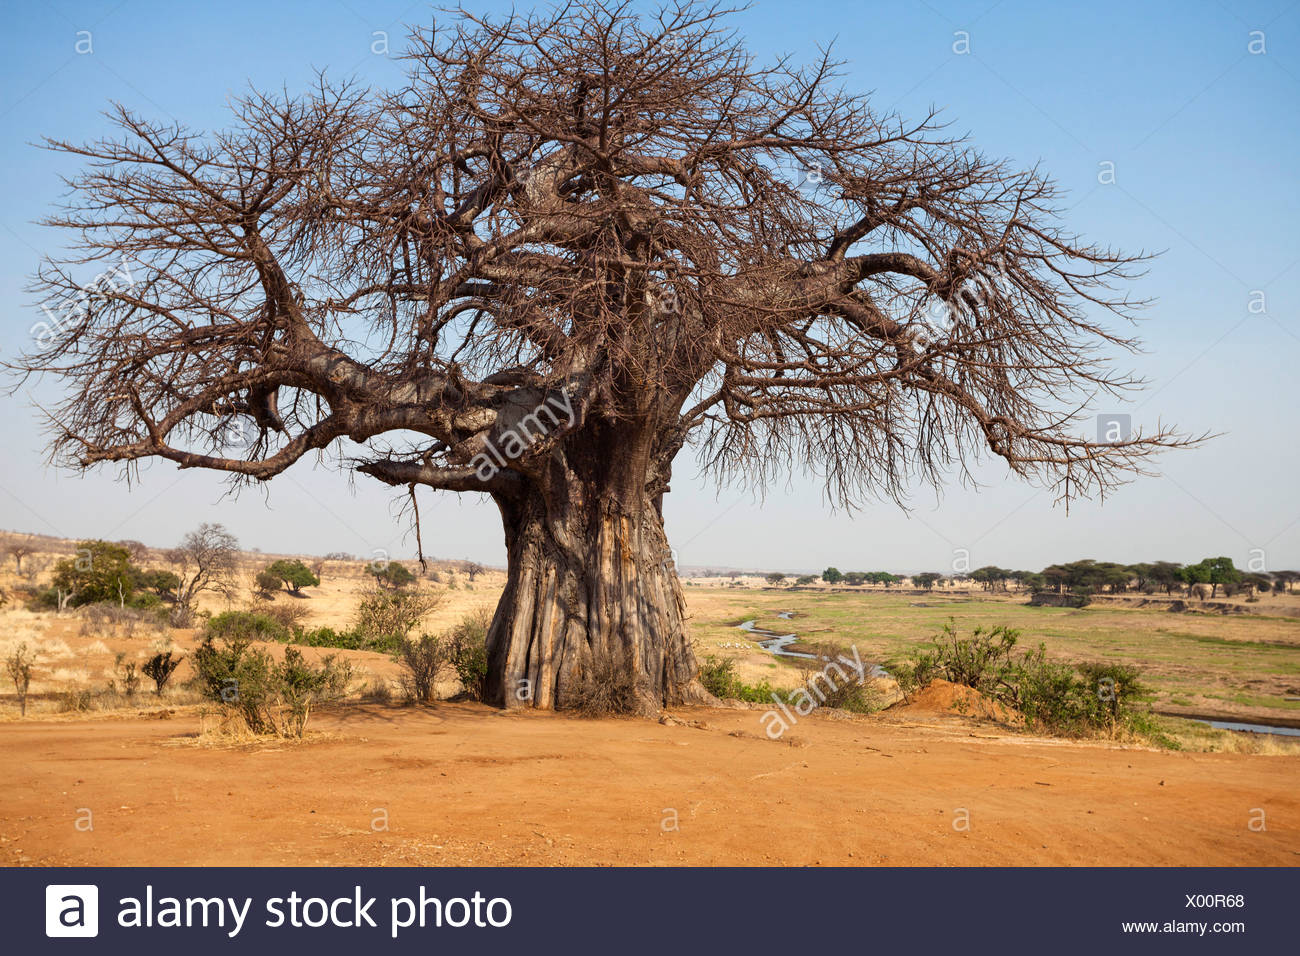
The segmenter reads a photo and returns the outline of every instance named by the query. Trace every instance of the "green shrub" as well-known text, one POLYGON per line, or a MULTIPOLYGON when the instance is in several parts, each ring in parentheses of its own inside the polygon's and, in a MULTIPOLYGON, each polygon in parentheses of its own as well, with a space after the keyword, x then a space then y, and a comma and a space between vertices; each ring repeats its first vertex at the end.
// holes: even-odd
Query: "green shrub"
POLYGON ((195 683, 202 693, 231 715, 238 715, 251 733, 303 737, 313 704, 344 695, 352 678, 351 665, 330 655, 314 666, 306 662, 301 652, 293 647, 286 648, 283 661, 277 664, 265 650, 251 647, 251 642, 244 638, 221 639, 220 647, 210 633, 194 653, 195 683))
POLYGON ((731 699, 754 703, 771 703, 774 696, 783 700, 788 698, 787 694, 777 691, 765 680, 756 685, 745 684, 735 672, 735 662, 728 658, 721 658, 708 654, 701 663, 699 677, 702 684, 708 692, 721 699, 731 699))
POLYGON ((346 694, 352 675, 350 664, 331 655, 325 658, 318 667, 310 665, 295 647, 285 649, 284 659, 273 674, 277 701, 284 709, 281 715, 279 733, 285 736, 303 737, 312 707, 317 701, 335 699, 346 694))
POLYGON ((256 613, 264 614, 283 625, 296 637, 303 629, 303 623, 309 613, 308 608, 299 603, 294 602, 283 604, 273 604, 261 602, 256 602, 251 609, 256 613))
POLYGON ((400 639, 392 635, 370 637, 357 630, 336 631, 327 626, 302 631, 293 638, 294 643, 315 647, 328 647, 346 650, 356 650, 369 651, 394 655, 400 651, 400 639))
POLYGON ((206 632, 209 638, 223 639, 228 642, 239 641, 266 641, 287 642, 294 636, 291 627, 267 611, 239 611, 233 610, 223 612, 213 616, 206 622, 206 632))
POLYGON ((975 630, 971 638, 960 638, 952 621, 931 642, 930 648, 914 652, 910 659, 888 665, 904 691, 911 692, 939 678, 970 687, 1021 712, 1031 726, 1054 734, 1069 735, 1124 731, 1142 734, 1146 713, 1133 710, 1133 704, 1148 697, 1149 690, 1138 680, 1141 670, 1129 664, 1088 662, 1073 665, 1047 660, 1045 645, 1018 654, 1014 653, 1019 633, 1006 627, 975 630))
POLYGON ((274 661, 265 650, 251 647, 251 639, 240 636, 217 635, 210 631, 193 655, 196 687, 208 698, 220 704, 225 711, 240 715, 248 729, 255 734, 274 732, 274 723, 268 720, 268 712, 274 692, 273 682, 274 661))
POLYGON ((319 647, 330 647, 351 650, 362 650, 364 643, 364 638, 355 631, 345 631, 339 632, 327 626, 323 626, 319 628, 305 630, 296 637, 295 642, 306 646, 319 647))
POLYGON ((488 668, 486 640, 493 616, 491 610, 481 609, 464 617, 450 632, 447 639, 450 664, 460 680, 465 692, 472 700, 481 701, 484 697, 488 668))
POLYGON ((977 626, 969 639, 958 636, 954 621, 949 621, 931 641, 931 649, 916 651, 909 660, 890 662, 890 670, 904 692, 908 693, 925 686, 937 678, 974 688, 988 696, 995 697, 1004 692, 1016 666, 1012 653, 1019 639, 1019 632, 1002 625, 989 630, 977 626))
POLYGON ((743 685, 735 671, 734 661, 728 658, 720 658, 714 655, 707 655, 700 665, 699 679, 706 690, 718 699, 740 699, 740 689, 743 685))
POLYGON ((1131 709, 1133 703, 1149 699, 1152 690, 1140 680, 1141 669, 1133 665, 1114 662, 1080 662, 1075 665, 1098 712, 1098 720, 1109 720, 1113 724, 1129 723, 1136 714, 1131 709))

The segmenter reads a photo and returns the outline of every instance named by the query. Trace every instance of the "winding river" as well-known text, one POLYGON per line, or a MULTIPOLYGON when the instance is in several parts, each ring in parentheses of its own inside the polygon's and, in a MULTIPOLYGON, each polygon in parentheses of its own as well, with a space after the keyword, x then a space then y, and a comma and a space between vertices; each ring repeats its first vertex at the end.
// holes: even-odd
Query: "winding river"
MULTIPOLYGON (((821 660, 817 655, 788 649, 799 639, 797 633, 782 634, 775 631, 757 627, 755 620, 747 620, 737 627, 753 636, 759 647, 778 656, 793 657, 814 660, 821 660)), ((872 664, 866 672, 872 677, 889 677, 889 673, 877 664, 872 664)), ((783 620, 791 620, 794 615, 793 611, 778 612, 777 617, 783 620)))

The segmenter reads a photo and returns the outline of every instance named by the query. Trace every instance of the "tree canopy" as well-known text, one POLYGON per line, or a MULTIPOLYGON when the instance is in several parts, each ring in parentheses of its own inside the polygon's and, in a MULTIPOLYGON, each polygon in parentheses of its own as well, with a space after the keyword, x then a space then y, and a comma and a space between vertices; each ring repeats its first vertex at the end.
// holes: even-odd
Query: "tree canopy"
POLYGON ((266 570, 268 574, 273 576, 279 581, 293 594, 299 594, 304 587, 318 586, 320 582, 316 574, 300 560, 294 559, 281 559, 272 563, 266 570))

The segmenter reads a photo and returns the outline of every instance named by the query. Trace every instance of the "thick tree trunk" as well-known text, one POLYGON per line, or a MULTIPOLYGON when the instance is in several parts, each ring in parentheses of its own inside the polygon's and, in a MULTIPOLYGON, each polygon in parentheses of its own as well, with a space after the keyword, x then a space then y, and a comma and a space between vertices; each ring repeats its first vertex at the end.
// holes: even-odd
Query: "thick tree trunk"
POLYGON ((684 598, 666 538, 658 502, 646 495, 643 469, 622 467, 630 450, 625 446, 618 460, 592 458, 585 478, 568 471, 554 480, 530 484, 521 493, 498 497, 508 546, 508 581, 488 635, 489 671, 485 699, 500 706, 558 709, 576 706, 589 691, 591 682, 626 686, 627 710, 651 714, 666 705, 710 699, 697 682, 697 665, 686 635, 684 598))

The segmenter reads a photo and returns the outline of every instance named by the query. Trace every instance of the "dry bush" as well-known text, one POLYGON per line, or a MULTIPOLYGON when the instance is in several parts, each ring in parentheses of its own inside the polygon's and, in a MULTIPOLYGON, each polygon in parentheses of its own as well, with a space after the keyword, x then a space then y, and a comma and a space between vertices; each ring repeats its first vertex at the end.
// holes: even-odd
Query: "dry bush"
POLYGON ((120 606, 106 602, 85 605, 78 610, 81 620, 79 635, 84 636, 104 634, 114 634, 129 638, 134 637, 140 632, 165 633, 168 628, 167 619, 156 610, 120 606))
POLYGON ((574 685, 566 696, 565 709, 575 711, 579 716, 593 718, 636 714, 640 708, 636 675, 629 662, 622 658, 602 657, 583 668, 574 685))
POLYGON ((164 652, 160 651, 147 660, 142 668, 142 673, 153 681, 155 685, 155 696, 161 696, 174 671, 183 659, 183 655, 173 657, 173 651, 169 649, 164 652))
POLYGON ((80 713, 94 709, 96 692, 86 689, 69 689, 60 694, 58 711, 66 713, 71 712, 80 713))
POLYGON ((809 649, 818 659, 805 661, 801 666, 801 674, 805 688, 821 700, 820 706, 857 713, 872 713, 883 708, 886 700, 870 677, 860 678, 842 648, 832 643, 815 644, 809 649))
POLYGON ((421 703, 429 703, 436 700, 436 679, 449 660, 449 645, 441 636, 424 634, 417 640, 402 638, 398 654, 398 661, 405 670, 401 680, 404 691, 411 700, 421 703))
POLYGON ((25 716, 27 705, 27 700, 35 654, 28 649, 26 643, 21 643, 6 659, 6 669, 10 678, 14 685, 20 704, 20 714, 25 716))
POLYGON ((114 678, 109 681, 108 690, 112 692, 120 691, 128 700, 133 698, 138 690, 142 675, 137 661, 128 659, 126 653, 117 653, 114 660, 114 678))
POLYGON ((273 604, 268 601, 256 600, 249 608, 256 613, 264 614, 283 625, 292 633, 296 634, 303 629, 303 624, 309 615, 309 608, 297 603, 273 604))
POLYGON ((392 685, 388 680, 381 678, 374 678, 362 689, 359 696, 361 700, 366 702, 386 704, 392 701, 393 694, 392 685))
POLYGON ((437 607, 444 599, 444 592, 420 589, 390 590, 376 586, 363 596, 356 613, 355 630, 379 649, 400 653, 402 643, 420 620, 437 607))

